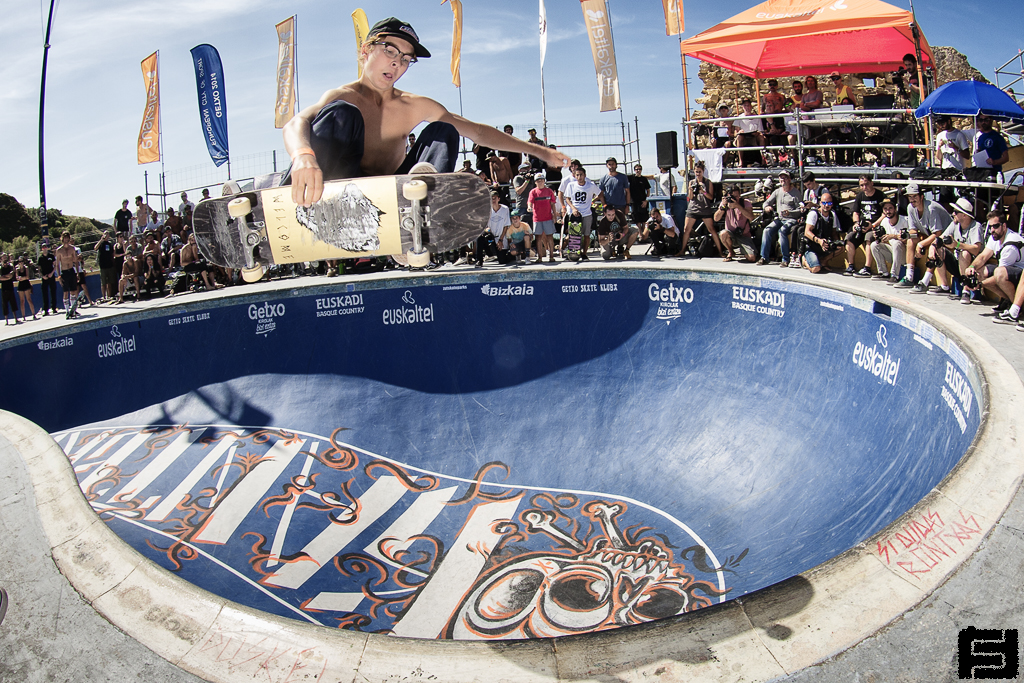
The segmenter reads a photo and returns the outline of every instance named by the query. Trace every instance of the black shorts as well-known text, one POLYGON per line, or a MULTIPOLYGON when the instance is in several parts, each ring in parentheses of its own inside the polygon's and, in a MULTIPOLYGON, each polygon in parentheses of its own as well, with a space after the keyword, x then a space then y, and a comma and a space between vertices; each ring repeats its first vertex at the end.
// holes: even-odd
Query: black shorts
POLYGON ((32 291, 32 283, 28 280, 18 281, 18 285, 17 287, 18 291, 32 291))
POLYGON ((649 218, 649 210, 641 204, 634 204, 632 210, 632 214, 631 218, 633 223, 639 225, 647 222, 649 218))
POLYGON ((61 270, 60 277, 62 286, 65 291, 73 291, 77 289, 79 284, 78 275, 72 268, 67 270, 61 270))
POLYGON ((874 242, 874 233, 871 231, 859 231, 853 230, 846 235, 845 242, 852 244, 856 247, 864 245, 867 242, 874 242))
POLYGON ((1006 269, 1008 276, 1009 280, 1015 285, 1019 284, 1021 277, 1022 271, 1022 267, 1012 266, 1007 266, 1006 269))

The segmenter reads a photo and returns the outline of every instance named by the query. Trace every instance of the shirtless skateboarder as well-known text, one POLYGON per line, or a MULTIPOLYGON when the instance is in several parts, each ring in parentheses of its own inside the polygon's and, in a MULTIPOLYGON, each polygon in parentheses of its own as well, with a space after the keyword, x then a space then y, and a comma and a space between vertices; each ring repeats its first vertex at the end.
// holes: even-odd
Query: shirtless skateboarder
POLYGON ((321 198, 324 181, 342 178, 411 173, 416 165, 416 172, 454 172, 460 135, 484 146, 534 155, 557 168, 568 164, 568 157, 554 149, 524 141, 451 113, 436 101, 396 89, 395 84, 417 59, 431 57, 410 25, 393 17, 375 23, 359 51, 364 70, 358 80, 325 93, 317 103, 303 110, 286 124, 283 131, 284 144, 293 162, 283 182, 292 186, 292 200, 305 207, 321 198), (408 136, 421 122, 429 122, 407 153, 408 136))
POLYGON ((72 296, 77 296, 79 289, 79 278, 76 266, 80 260, 80 255, 72 244, 70 231, 64 231, 61 236, 61 245, 56 251, 56 267, 60 274, 60 280, 63 292, 64 309, 69 310, 72 296))

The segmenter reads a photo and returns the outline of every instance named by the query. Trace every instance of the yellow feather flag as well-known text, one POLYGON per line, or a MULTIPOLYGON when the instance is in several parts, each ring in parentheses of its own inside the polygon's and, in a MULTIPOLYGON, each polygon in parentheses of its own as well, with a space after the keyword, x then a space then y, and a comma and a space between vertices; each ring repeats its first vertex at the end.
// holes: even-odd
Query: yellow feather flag
POLYGON ((451 63, 452 83, 457 87, 461 87, 461 78, 460 74, 462 31, 463 16, 461 0, 442 0, 442 5, 446 2, 450 2, 452 8, 454 21, 453 28, 451 63))
POLYGON ((666 34, 670 36, 682 34, 685 27, 682 0, 662 0, 666 23, 666 34))
POLYGON ((160 111, 158 58, 158 51, 143 60, 141 64, 147 96, 145 112, 138 139, 138 163, 142 164, 160 161, 159 137, 160 111))
POLYGON ((275 106, 275 128, 280 129, 295 115, 297 104, 297 93, 295 81, 295 15, 275 25, 279 40, 279 52, 277 70, 277 96, 275 106))
POLYGON ((369 26, 367 18, 363 9, 359 8, 352 13, 352 18, 355 32, 356 44, 358 77, 361 77, 363 68, 360 52, 362 46, 366 39, 369 32, 369 26))

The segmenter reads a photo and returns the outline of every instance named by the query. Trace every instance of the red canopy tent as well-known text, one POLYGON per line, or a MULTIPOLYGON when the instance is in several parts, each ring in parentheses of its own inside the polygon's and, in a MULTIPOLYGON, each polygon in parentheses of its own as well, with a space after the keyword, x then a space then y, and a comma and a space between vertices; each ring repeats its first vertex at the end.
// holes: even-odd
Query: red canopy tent
MULTIPOLYGON (((783 77, 826 73, 837 70, 847 73, 874 73, 899 69, 905 54, 916 54, 913 13, 878 0, 767 0, 681 43, 682 53, 754 78, 783 77)), ((933 66, 933 54, 922 32, 918 31, 922 67, 933 66)))

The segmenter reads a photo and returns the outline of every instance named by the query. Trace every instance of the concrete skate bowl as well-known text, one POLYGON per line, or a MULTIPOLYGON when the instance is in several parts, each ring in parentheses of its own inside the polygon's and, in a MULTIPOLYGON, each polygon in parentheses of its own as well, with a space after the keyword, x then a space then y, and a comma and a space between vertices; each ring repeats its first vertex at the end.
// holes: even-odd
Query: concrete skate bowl
MULTIPOLYGON (((11 386, 55 386, 73 376, 74 387, 2 405, 48 430, 70 459, 78 484, 92 510, 135 551, 182 581, 298 629, 448 640, 532 640, 634 627, 649 639, 705 614, 729 621, 741 610, 746 627, 720 629, 696 651, 724 650, 760 626, 785 647, 798 642, 800 619, 819 621, 843 592, 811 578, 852 573, 844 591, 876 586, 853 603, 907 608, 975 548, 988 528, 967 502, 941 491, 984 425, 986 387, 979 364, 959 340, 919 317, 851 293, 777 280, 657 270, 591 271, 367 281, 214 300, 77 326, 2 348, 3 374, 11 386)), ((844 625, 842 617, 827 630, 841 638, 863 637, 864 621, 844 625)), ((797 659, 808 663, 832 652, 802 645, 797 659)))

